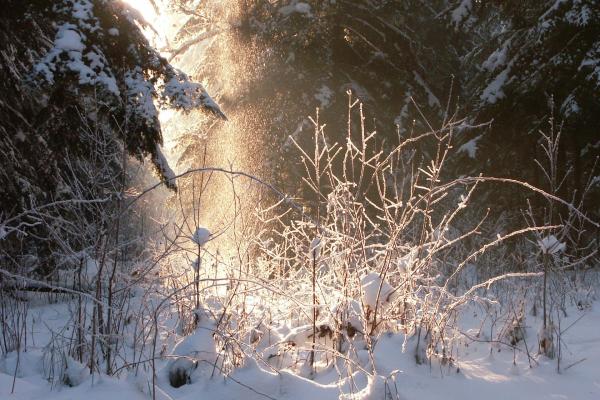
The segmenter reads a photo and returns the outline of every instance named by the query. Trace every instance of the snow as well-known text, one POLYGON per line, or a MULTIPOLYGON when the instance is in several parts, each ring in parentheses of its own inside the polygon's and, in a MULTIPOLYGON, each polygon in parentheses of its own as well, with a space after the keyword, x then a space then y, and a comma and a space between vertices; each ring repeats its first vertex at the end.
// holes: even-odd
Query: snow
POLYGON ((321 247, 322 243, 321 238, 317 236, 312 240, 310 245, 309 248, 309 253, 308 255, 311 260, 319 259, 321 252, 321 247))
MULTIPOLYGON (((309 349, 312 347, 313 329, 313 325, 309 324, 298 327, 292 328, 287 335, 284 336, 281 341, 283 343, 290 343, 294 346, 301 347, 305 349, 309 349)), ((317 333, 316 342, 323 346, 331 345, 331 339, 328 344, 327 336, 322 336, 317 333)))
POLYGON ((211 233, 208 228, 200 226, 196 230, 192 236, 191 240, 198 245, 202 247, 206 245, 211 239, 212 234, 211 233))
POLYGON ((454 26, 457 27, 468 17, 471 12, 472 8, 472 0, 462 0, 458 6, 452 12, 451 16, 454 26))
POLYGON ((316 100, 320 102, 320 108, 324 109, 328 107, 331 103, 331 101, 334 95, 334 93, 328 86, 324 85, 322 85, 314 96, 316 100))
POLYGON ((171 386, 177 388, 182 386, 186 384, 191 384, 191 376, 198 367, 198 362, 194 360, 190 357, 182 357, 174 360, 170 362, 168 369, 169 377, 169 381, 171 386))
POLYGON ((579 114, 581 110, 581 108, 578 103, 573 94, 571 94, 565 99, 560 108, 562 113, 567 117, 568 117, 575 114, 579 114))
POLYGON ((54 84, 57 73, 68 71, 75 73, 78 77, 79 85, 100 85, 114 95, 119 96, 120 92, 112 71, 108 68, 105 56, 95 47, 91 48, 84 54, 88 47, 86 44, 87 38, 84 32, 92 32, 96 29, 95 25, 97 22, 93 13, 93 3, 88 0, 79 0, 73 2, 67 13, 70 22, 59 23, 52 46, 43 58, 33 68, 34 72, 50 84, 54 84))
POLYGON ((401 257, 397 261, 397 266, 402 273, 406 274, 410 273, 417 260, 417 253, 418 253, 416 248, 412 248, 408 253, 401 257))
POLYGON ((581 27, 588 25, 593 16, 593 12, 587 4, 581 4, 584 2, 578 1, 579 2, 574 2, 573 6, 565 15, 565 19, 570 23, 576 26, 581 27))
POLYGON ((196 260, 192 261, 191 265, 194 271, 199 271, 202 266, 202 260, 199 256, 196 260))
POLYGON ((84 288, 91 288, 97 277, 99 270, 98 261, 84 253, 82 254, 78 254, 67 261, 71 268, 58 270, 58 285, 65 287, 71 287, 74 282, 78 282, 79 278, 79 274, 81 274, 81 283, 84 288))
POLYGON ((404 121, 408 120, 409 114, 409 106, 411 103, 412 94, 409 89, 404 96, 403 102, 404 103, 400 111, 400 114, 396 116, 394 120, 394 124, 398 127, 400 133, 402 134, 407 131, 407 127, 404 121))
POLYGON ((168 186, 174 187, 176 184, 176 176, 174 172, 170 166, 159 144, 156 144, 155 149, 155 153, 153 156, 153 162, 158 170, 159 174, 165 181, 168 186))
POLYGON ((539 246, 543 254, 549 254, 553 255, 564 251, 566 247, 566 243, 560 242, 554 235, 550 235, 543 238, 538 241, 539 246))
POLYGON ((89 375, 89 369, 83 364, 78 362, 71 357, 65 355, 65 369, 62 381, 66 385, 72 387, 78 386, 86 380, 89 375))
POLYGON ((279 8, 279 13, 285 16, 288 16, 295 13, 304 14, 310 17, 311 13, 311 7, 308 3, 302 2, 298 2, 294 1, 293 3, 279 8))
POLYGON ((151 82, 145 79, 142 69, 138 67, 133 70, 126 72, 125 76, 126 96, 129 105, 134 108, 136 114, 142 116, 148 126, 152 126, 157 122, 158 114, 154 103, 155 89, 151 82))
POLYGON ((0 373, 10 375, 14 375, 18 378, 23 378, 34 377, 43 373, 42 365, 43 363, 43 355, 41 351, 37 350, 19 353, 15 351, 8 353, 4 358, 0 359, 0 373))
MULTIPOLYGON (((99 269, 98 261, 93 258, 89 257, 85 257, 85 261, 81 273, 83 283, 91 287, 92 283, 94 283, 98 275, 99 269)), ((68 286, 70 282, 74 282, 72 280, 65 285, 68 286)))
POLYGON ((483 91, 480 97, 482 101, 487 103, 494 104, 499 100, 505 97, 505 92, 504 94, 503 88, 509 81, 509 74, 511 70, 511 66, 510 64, 493 79, 483 91))
MULTIPOLYGON (((57 30, 52 46, 41 60, 33 67, 34 75, 51 85, 55 84, 57 77, 69 72, 76 73, 80 85, 100 86, 116 97, 121 95, 119 87, 105 55, 97 46, 92 46, 86 35, 95 35, 98 28, 98 22, 93 12, 93 3, 88 0, 80 0, 69 4, 71 8, 65 7, 65 20, 57 25, 57 30)), ((198 108, 203 108, 224 119, 224 115, 214 101, 206 92, 201 84, 190 81, 187 75, 174 68, 168 68, 159 91, 155 89, 153 80, 146 76, 146 72, 139 68, 126 72, 124 80, 127 101, 137 115, 141 115, 145 120, 147 126, 152 126, 158 122, 158 115, 154 101, 158 98, 160 106, 167 106, 186 111, 198 108)), ((126 8, 128 16, 138 21, 141 15, 135 16, 136 10, 126 8)), ((106 31, 109 36, 119 36, 119 30, 113 26, 106 31)))
POLYGON ((494 51, 486 60, 481 66, 488 71, 492 72, 496 71, 500 67, 506 65, 508 52, 510 45, 510 39, 503 44, 501 48, 494 51))
MULTIPOLYGON (((225 377, 219 374, 212 378, 213 362, 218 359, 215 337, 215 320, 204 310, 200 310, 199 324, 191 334, 176 341, 164 359, 159 358, 157 365, 157 399, 190 400, 201 398, 259 400, 267 397, 284 400, 385 399, 425 400, 441 398, 463 400, 503 400, 507 398, 539 400, 554 398, 577 400, 594 400, 600 398, 600 366, 596 361, 600 356, 599 336, 600 314, 599 303, 593 302, 580 310, 573 306, 568 307, 562 323, 563 359, 561 363, 561 374, 557 373, 557 361, 537 354, 538 333, 542 319, 527 313, 522 334, 534 359, 530 367, 524 343, 519 343, 515 352, 510 346, 488 342, 491 323, 479 306, 473 305, 462 312, 458 321, 462 328, 454 342, 453 363, 444 365, 433 359, 431 365, 416 365, 414 357, 415 340, 400 333, 385 333, 376 337, 372 358, 375 362, 375 371, 371 367, 371 358, 361 341, 355 341, 356 348, 348 357, 357 363, 348 377, 344 362, 319 372, 309 379, 289 367, 275 372, 263 361, 246 358, 245 364, 225 377), (187 371, 190 382, 176 389, 170 385, 169 373, 174 370, 187 371)), ((32 307, 31 312, 29 346, 27 352, 12 352, 0 358, 0 398, 21 400, 120 399, 147 399, 152 397, 151 372, 125 373, 119 378, 100 375, 90 376, 85 367, 73 360, 66 359, 65 377, 72 387, 56 381, 54 388, 46 379, 43 358, 52 331, 57 332, 69 324, 70 316, 66 304, 51 304, 32 307), (15 393, 10 394, 18 356, 20 361, 15 382, 15 393)), ((304 325, 297 327, 285 327, 288 332, 275 341, 293 341, 307 349, 312 346, 312 325, 304 325)), ((352 300, 346 307, 357 326, 361 326, 361 305, 352 300)), ((362 279, 363 286, 379 285, 381 280, 378 274, 371 274, 362 279)), ((325 338, 318 338, 318 346, 331 346, 325 338)), ((338 315, 340 304, 332 313, 338 315)))
POLYGON ((357 301, 353 299, 346 299, 346 301, 337 303, 331 310, 331 314, 333 318, 340 318, 341 320, 342 326, 347 326, 347 323, 359 332, 364 332, 363 316, 364 314, 361 304, 357 301))
POLYGON ((201 375, 206 372, 206 369, 216 362, 218 358, 214 336, 216 329, 215 322, 206 314, 204 310, 197 310, 199 317, 198 325, 193 333, 183 338, 175 345, 166 369, 170 381, 174 375, 184 370, 189 374, 189 377, 192 382, 200 378, 201 375))
MULTIPOLYGON (((600 338, 595 331, 594 324, 600 323, 600 312, 592 311, 576 324, 577 333, 571 332, 563 337, 570 353, 569 361, 565 362, 564 367, 584 358, 583 364, 571 368, 558 375, 556 368, 556 361, 539 356, 539 364, 530 369, 525 352, 518 351, 513 365, 513 351, 507 346, 491 346, 487 343, 462 341, 459 345, 459 359, 454 367, 442 366, 415 368, 414 360, 410 360, 402 350, 404 344, 401 336, 383 336, 378 343, 375 352, 380 376, 395 370, 400 370, 397 381, 403 399, 441 399, 472 400, 535 399, 551 399, 590 400, 600 398, 600 389, 596 367, 592 364, 600 352, 600 338), (591 339, 592 343, 586 343, 584 337, 591 339)), ((528 329, 527 342, 534 347, 537 340, 536 329, 528 329)), ((569 321, 573 321, 581 315, 570 315, 569 321)), ((530 351, 535 354, 537 350, 530 347, 530 351)), ((565 321, 566 327, 570 323, 565 321)))
MULTIPOLYGON (((583 312, 569 307, 563 326, 571 326, 563 335, 565 353, 562 368, 562 373, 558 374, 556 361, 536 354, 537 329, 542 321, 529 315, 524 332, 531 353, 537 360, 530 368, 525 351, 513 352, 509 346, 485 342, 485 334, 480 336, 483 342, 473 342, 464 337, 456 342, 458 356, 453 365, 416 366, 412 352, 415 342, 401 334, 385 334, 378 338, 373 355, 378 373, 369 375, 357 371, 351 378, 355 385, 354 395, 348 396, 350 384, 349 378, 340 377, 335 369, 323 371, 313 379, 304 378, 288 370, 273 372, 260 362, 249 360, 244 367, 237 369, 226 378, 211 378, 212 365, 201 361, 196 368, 190 363, 191 383, 178 388, 170 387, 168 375, 169 367, 183 363, 169 361, 162 365, 158 373, 157 399, 189 400, 196 399, 200 393, 203 398, 259 400, 269 396, 276 399, 293 400, 375 399, 396 398, 411 400, 446 399, 469 400, 503 400, 507 398, 593 400, 600 397, 599 366, 596 361, 600 355, 598 328, 600 324, 600 312, 597 302, 583 312)), ((151 399, 151 379, 149 373, 127 374, 118 379, 102 375, 94 377, 79 375, 81 364, 73 364, 73 372, 82 379, 76 387, 58 385, 53 390, 42 374, 42 354, 40 350, 32 349, 20 354, 20 368, 15 384, 15 393, 10 395, 17 353, 11 353, 0 361, 0 398, 22 400, 115 399, 151 399)), ((201 319, 199 330, 177 343, 172 355, 183 354, 214 354, 213 323, 210 319, 201 319)), ((47 305, 38 311, 42 319, 34 324, 35 331, 40 332, 46 322, 65 323, 69 316, 62 313, 59 305, 47 305), (60 314, 59 320, 52 322, 48 318, 56 318, 60 314)), ((465 333, 474 337, 480 328, 479 309, 474 306, 462 319, 465 333)), ((369 358, 364 350, 357 350, 357 357, 363 366, 369 367, 369 358)), ((297 339, 311 329, 301 327, 291 331, 288 337, 297 339)), ((303 335, 307 347, 313 343, 307 335, 303 335)), ((38 333, 36 343, 40 348, 44 346, 38 333)), ((482 331, 490 329, 488 322, 482 331)))
POLYGON ((427 84, 421 76, 415 71, 413 71, 413 73, 415 80, 425 91, 428 97, 428 105, 431 107, 441 107, 441 104, 438 98, 433 93, 427 84))
POLYGON ((165 105, 179 110, 188 111, 199 108, 203 108, 224 119, 227 119, 214 100, 208 94, 204 88, 200 83, 190 81, 187 75, 179 70, 173 69, 171 77, 164 84, 160 96, 165 105))
POLYGON ((477 143, 481 138, 481 134, 465 143, 458 148, 458 152, 466 152, 470 158, 474 159, 475 157, 476 159, 476 154, 478 147, 477 148, 477 143))
POLYGON ((80 52, 84 50, 85 46, 82 42, 82 37, 79 33, 72 29, 67 25, 63 25, 62 29, 59 29, 56 39, 54 43, 56 47, 64 51, 76 51, 80 52))
POLYGON ((389 297, 392 293, 393 289, 391 285, 385 281, 382 282, 382 280, 379 274, 375 272, 371 272, 363 277, 361 281, 363 300, 364 304, 372 309, 375 309, 377 304, 381 305, 390 301, 389 297))
POLYGON ((560 8, 560 6, 564 3, 568 1, 566 0, 555 0, 555 1, 551 7, 547 9, 547 11, 539 17, 539 21, 543 21, 547 20, 547 17, 560 8))
POLYGON ((594 45, 586 54, 580 65, 578 69, 579 71, 584 70, 589 71, 586 79, 595 85, 597 88, 600 87, 600 40, 594 44, 594 45))
POLYGON ((73 2, 73 9, 72 13, 73 17, 82 21, 89 20, 94 17, 93 12, 93 4, 88 0, 78 0, 73 2))
POLYGON ((23 400, 73 400, 77 399, 94 400, 103 400, 107 399, 120 400, 146 400, 149 398, 141 392, 127 381, 104 376, 100 379, 93 380, 88 376, 86 381, 75 387, 71 388, 65 386, 52 390, 48 382, 39 377, 35 378, 25 379, 16 378, 14 394, 11 391, 13 376, 0 373, 0 399, 23 400))

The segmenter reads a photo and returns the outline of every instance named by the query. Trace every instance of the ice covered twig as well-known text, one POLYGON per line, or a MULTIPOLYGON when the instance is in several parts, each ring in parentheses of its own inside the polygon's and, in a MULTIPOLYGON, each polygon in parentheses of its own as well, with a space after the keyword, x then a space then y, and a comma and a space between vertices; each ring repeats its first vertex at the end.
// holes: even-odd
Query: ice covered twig
POLYGON ((320 237, 316 236, 312 241, 309 247, 309 257, 312 261, 317 260, 320 256, 321 250, 321 246, 322 242, 320 237))

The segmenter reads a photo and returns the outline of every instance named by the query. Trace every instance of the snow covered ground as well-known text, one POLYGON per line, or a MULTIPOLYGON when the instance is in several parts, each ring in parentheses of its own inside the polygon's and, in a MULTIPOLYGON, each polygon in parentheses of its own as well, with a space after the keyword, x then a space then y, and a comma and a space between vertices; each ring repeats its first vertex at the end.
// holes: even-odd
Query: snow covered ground
MULTIPOLYGON (((508 345, 488 342, 487 325, 480 332, 481 314, 475 306, 463 317, 464 336, 458 341, 458 357, 452 366, 437 363, 416 365, 414 355, 414 342, 404 343, 403 334, 383 334, 377 341, 374 353, 376 376, 372 377, 357 370, 352 379, 340 376, 334 367, 319 372, 313 381, 286 370, 275 372, 262 363, 251 360, 227 378, 213 372, 212 365, 201 363, 192 375, 192 383, 176 388, 170 386, 168 376, 169 361, 165 358, 159 362, 157 377, 157 398, 162 399, 281 399, 298 400, 352 398, 361 399, 463 399, 551 399, 596 400, 600 398, 600 314, 600 305, 596 303, 586 310, 568 309, 568 316, 560 322, 563 333, 561 373, 557 373, 557 362, 537 354, 537 337, 540 320, 529 315, 526 318, 526 343, 532 358, 530 368, 525 344, 520 341, 515 351, 508 345)), ((59 384, 51 385, 44 377, 44 370, 48 368, 48 361, 44 356, 50 331, 61 332, 67 325, 68 308, 63 304, 39 306, 30 310, 31 319, 28 350, 20 355, 16 379, 14 375, 17 359, 15 352, 0 360, 0 399, 34 400, 103 399, 152 399, 148 375, 144 377, 124 374, 119 378, 87 374, 74 366, 71 373, 81 378, 81 383, 74 387, 59 384)), ((370 370, 369 358, 366 352, 357 356, 360 364, 370 370)))

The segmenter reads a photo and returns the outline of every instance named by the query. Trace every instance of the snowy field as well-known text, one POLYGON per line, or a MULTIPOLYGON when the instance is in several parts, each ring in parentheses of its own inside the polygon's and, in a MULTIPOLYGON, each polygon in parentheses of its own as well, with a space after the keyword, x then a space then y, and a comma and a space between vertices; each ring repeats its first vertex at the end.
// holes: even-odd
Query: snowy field
MULTIPOLYGON (((352 384, 355 390, 348 398, 367 399, 552 399, 595 400, 600 398, 600 318, 599 304, 595 303, 586 310, 568 309, 568 316, 561 321, 562 339, 561 373, 557 373, 557 359, 552 360, 538 354, 536 326, 540 325, 539 319, 528 316, 526 324, 526 338, 513 349, 508 343, 490 343, 485 332, 490 324, 481 325, 480 314, 475 308, 463 318, 464 335, 458 342, 458 358, 452 366, 436 363, 416 365, 410 341, 404 344, 404 335, 384 334, 377 339, 374 352, 376 376, 370 376, 359 371, 355 372, 351 384, 348 377, 342 379, 334 366, 321 371, 311 380, 284 369, 276 373, 252 359, 226 379, 216 374, 211 378, 213 366, 200 364, 191 377, 191 383, 176 389, 169 385, 168 375, 169 361, 162 360, 157 367, 157 399, 295 399, 302 400, 343 398, 352 384), (532 359, 527 356, 527 348, 532 359)), ((0 398, 24 400, 111 399, 151 399, 150 379, 146 376, 123 373, 120 379, 98 375, 90 376, 87 370, 77 365, 70 365, 68 374, 75 386, 69 387, 63 384, 51 385, 45 378, 49 362, 43 355, 49 351, 47 345, 51 334, 68 334, 68 307, 64 304, 38 306, 30 310, 31 320, 28 335, 28 351, 20 354, 17 368, 17 353, 12 353, 0 362, 0 398)), ((205 326, 201 325, 185 346, 210 346, 210 336, 200 331, 205 326)), ((366 352, 357 356, 360 364, 368 370, 371 362, 366 352)))

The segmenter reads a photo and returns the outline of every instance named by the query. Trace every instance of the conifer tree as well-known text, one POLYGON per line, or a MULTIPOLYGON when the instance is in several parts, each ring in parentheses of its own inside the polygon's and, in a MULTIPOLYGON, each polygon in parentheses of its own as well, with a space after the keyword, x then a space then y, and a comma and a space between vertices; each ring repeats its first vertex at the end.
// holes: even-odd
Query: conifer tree
MULTIPOLYGON (((151 46, 140 29, 147 26, 141 15, 123 2, 106 0, 8 1, 3 3, 4 13, 0 18, 0 151, 3 159, 0 174, 0 225, 5 233, 0 239, 0 243, 9 254, 11 246, 23 249, 20 239, 28 238, 27 252, 48 255, 52 246, 52 229, 48 230, 47 221, 26 219, 27 232, 3 226, 5 219, 28 210, 63 200, 92 201, 109 198, 106 207, 89 207, 73 213, 62 211, 60 226, 83 216, 92 226, 115 200, 127 173, 123 160, 124 154, 141 160, 150 159, 159 177, 171 188, 175 188, 173 174, 161 150, 162 136, 158 115, 159 108, 173 108, 185 111, 201 109, 222 119, 224 115, 202 86, 174 67, 151 46)), ((64 231, 59 239, 69 242, 74 234, 64 231)))

